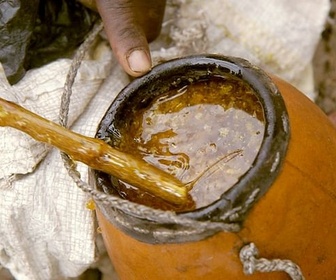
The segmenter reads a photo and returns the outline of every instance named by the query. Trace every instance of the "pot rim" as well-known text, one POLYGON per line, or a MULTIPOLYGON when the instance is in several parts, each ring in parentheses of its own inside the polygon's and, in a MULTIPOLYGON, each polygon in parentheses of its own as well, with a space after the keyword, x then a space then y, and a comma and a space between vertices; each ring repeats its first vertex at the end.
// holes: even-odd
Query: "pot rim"
MULTIPOLYGON (((143 76, 134 80, 121 91, 109 108, 99 125, 96 136, 97 138, 104 139, 109 125, 113 120, 116 109, 130 96, 140 90, 153 90, 153 84, 164 81, 166 77, 183 73, 189 69, 197 69, 204 76, 209 76, 215 73, 223 73, 233 75, 247 82, 255 92, 264 110, 265 125, 264 136, 258 153, 248 171, 241 176, 237 183, 233 185, 230 189, 223 193, 219 199, 208 205, 191 211, 177 213, 177 216, 203 221, 208 220, 216 222, 243 222, 248 211, 254 204, 255 202, 265 194, 272 184, 280 170, 285 157, 290 136, 289 118, 284 101, 278 89, 269 76, 262 70, 244 59, 214 54, 203 54, 183 57, 168 61, 154 67, 150 72, 143 76)), ((94 176, 98 176, 97 172, 94 176)))

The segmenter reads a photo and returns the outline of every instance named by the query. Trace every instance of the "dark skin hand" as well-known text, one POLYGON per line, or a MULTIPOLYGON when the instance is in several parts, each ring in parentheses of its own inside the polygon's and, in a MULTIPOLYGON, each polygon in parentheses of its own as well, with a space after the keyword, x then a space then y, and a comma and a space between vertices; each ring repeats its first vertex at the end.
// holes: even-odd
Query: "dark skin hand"
POLYGON ((151 69, 151 58, 148 43, 155 39, 159 35, 165 8, 166 0, 96 0, 97 9, 101 16, 103 21, 106 33, 114 54, 125 71, 130 75, 136 77, 143 75, 151 69))

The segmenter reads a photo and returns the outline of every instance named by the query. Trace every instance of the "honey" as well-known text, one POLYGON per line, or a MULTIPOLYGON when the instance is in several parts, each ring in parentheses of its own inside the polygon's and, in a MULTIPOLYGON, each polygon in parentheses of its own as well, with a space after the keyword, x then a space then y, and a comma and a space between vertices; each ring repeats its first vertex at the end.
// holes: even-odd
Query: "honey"
POLYGON ((228 74, 226 77, 214 77, 173 88, 154 98, 143 108, 132 111, 125 118, 124 122, 120 122, 114 133, 113 146, 121 151, 137 156, 165 171, 173 175, 188 186, 190 199, 188 203, 182 206, 173 205, 153 196, 119 180, 112 178, 112 183, 119 195, 123 198, 156 208, 181 212, 201 208, 218 200, 222 194, 234 185, 244 173, 248 171, 258 153, 264 134, 265 125, 263 108, 254 91, 246 82, 228 74))

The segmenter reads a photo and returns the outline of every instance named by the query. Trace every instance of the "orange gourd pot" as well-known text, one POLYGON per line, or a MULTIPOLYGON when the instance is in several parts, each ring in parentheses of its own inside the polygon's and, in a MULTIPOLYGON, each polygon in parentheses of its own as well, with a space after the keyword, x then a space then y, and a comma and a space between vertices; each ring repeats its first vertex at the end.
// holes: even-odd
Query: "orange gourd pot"
MULTIPOLYGON (((244 245, 252 242, 259 248, 259 257, 271 259, 288 259, 299 266, 305 279, 335 279, 336 273, 336 131, 324 113, 312 102, 294 87, 276 77, 269 78, 263 71, 242 59, 212 55, 203 55, 183 58, 167 62, 154 68, 150 73, 143 77, 135 80, 121 92, 106 114, 99 127, 97 137, 104 139, 116 116, 115 112, 125 103, 129 105, 137 100, 129 97, 145 90, 149 96, 157 87, 177 81, 203 79, 212 75, 230 74, 243 79, 253 87, 264 108, 266 122, 264 139, 259 152, 252 166, 231 189, 225 192, 219 200, 201 209, 177 214, 177 216, 193 220, 239 225, 239 229, 225 231, 211 228, 194 234, 189 233, 183 237, 183 226, 162 223, 134 215, 130 209, 124 210, 105 205, 97 201, 97 215, 99 223, 108 252, 119 278, 123 280, 139 279, 212 279, 236 280, 241 279, 289 279, 288 275, 282 271, 263 273, 257 271, 251 275, 245 275, 239 254, 244 245), (168 238, 158 234, 166 231, 168 238)), ((108 192, 112 198, 115 194, 108 190, 111 186, 100 172, 92 171, 92 178, 98 189, 108 192)))

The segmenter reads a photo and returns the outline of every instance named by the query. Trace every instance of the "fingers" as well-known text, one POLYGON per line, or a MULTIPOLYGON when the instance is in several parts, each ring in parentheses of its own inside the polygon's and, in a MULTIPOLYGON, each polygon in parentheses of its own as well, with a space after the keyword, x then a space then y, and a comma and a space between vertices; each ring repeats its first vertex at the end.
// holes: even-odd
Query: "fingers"
POLYGON ((164 13, 165 1, 159 0, 96 0, 98 10, 104 23, 106 33, 114 53, 119 62, 126 72, 133 76, 141 76, 150 70, 151 66, 151 58, 147 38, 150 40, 154 39, 160 32, 163 14, 164 13))

